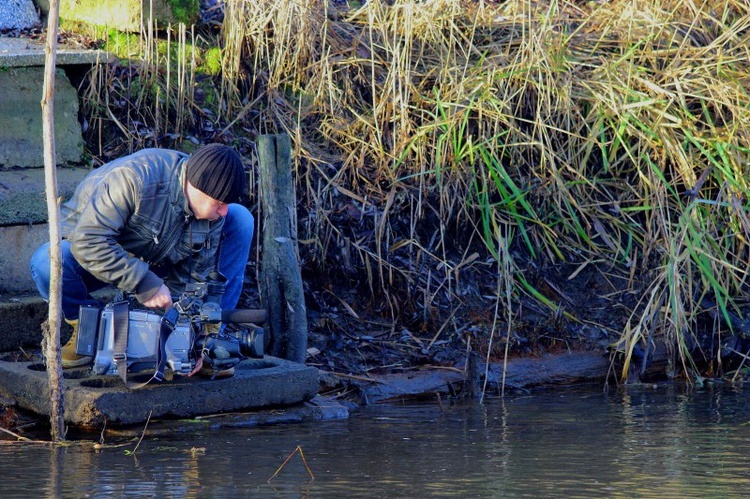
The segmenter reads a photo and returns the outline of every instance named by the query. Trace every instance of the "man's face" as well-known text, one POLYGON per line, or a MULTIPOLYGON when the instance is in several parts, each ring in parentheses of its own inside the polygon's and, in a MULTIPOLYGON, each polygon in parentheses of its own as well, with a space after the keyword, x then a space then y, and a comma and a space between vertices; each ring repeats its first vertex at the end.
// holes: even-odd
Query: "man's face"
POLYGON ((215 199, 209 196, 196 188, 188 181, 186 190, 186 194, 189 206, 194 216, 198 219, 205 219, 213 221, 217 220, 222 217, 226 216, 228 209, 228 204, 215 199))

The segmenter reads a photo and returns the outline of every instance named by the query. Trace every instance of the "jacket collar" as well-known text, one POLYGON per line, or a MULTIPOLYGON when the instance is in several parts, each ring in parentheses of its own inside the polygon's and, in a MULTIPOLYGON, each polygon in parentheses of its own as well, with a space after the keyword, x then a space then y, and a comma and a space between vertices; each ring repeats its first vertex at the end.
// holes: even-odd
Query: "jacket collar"
POLYGON ((172 198, 172 204, 176 207, 181 207, 186 216, 193 216, 192 210, 190 208, 186 193, 187 180, 186 175, 186 171, 187 157, 181 159, 178 165, 179 179, 178 185, 173 189, 172 198))

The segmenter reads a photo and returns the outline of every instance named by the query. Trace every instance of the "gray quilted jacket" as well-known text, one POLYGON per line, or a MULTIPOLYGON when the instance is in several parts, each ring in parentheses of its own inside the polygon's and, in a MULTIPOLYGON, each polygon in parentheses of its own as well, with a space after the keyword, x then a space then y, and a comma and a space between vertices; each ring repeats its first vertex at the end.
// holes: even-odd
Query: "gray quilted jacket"
POLYGON ((188 282, 204 278, 215 266, 223 218, 216 221, 198 220, 193 216, 184 193, 185 178, 183 170, 188 156, 181 152, 163 149, 146 149, 113 161, 91 172, 77 188, 72 199, 61 206, 61 236, 70 241, 74 257, 93 276, 122 290, 135 293, 140 302, 146 301, 154 295, 162 283, 166 283, 173 295, 178 296, 188 282))

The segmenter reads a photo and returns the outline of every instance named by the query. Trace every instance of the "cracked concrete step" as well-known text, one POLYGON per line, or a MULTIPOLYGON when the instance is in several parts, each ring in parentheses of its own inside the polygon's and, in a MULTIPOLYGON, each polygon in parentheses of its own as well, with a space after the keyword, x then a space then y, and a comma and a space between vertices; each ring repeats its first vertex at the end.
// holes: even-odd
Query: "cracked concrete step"
MULTIPOLYGON (((46 201, 44 169, 23 169, 19 170, 0 171, 0 295, 13 294, 35 293, 36 289, 29 272, 29 263, 34 251, 42 244, 49 240, 48 218, 46 201)), ((57 168, 58 197, 68 199, 73 193, 78 184, 90 170, 86 168, 57 168)))

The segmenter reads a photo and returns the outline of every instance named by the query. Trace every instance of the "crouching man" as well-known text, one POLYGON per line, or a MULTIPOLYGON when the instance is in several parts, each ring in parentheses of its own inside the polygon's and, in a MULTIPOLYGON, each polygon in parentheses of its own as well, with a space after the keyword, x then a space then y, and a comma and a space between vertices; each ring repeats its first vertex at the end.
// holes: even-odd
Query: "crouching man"
MULTIPOLYGON (((172 305, 173 296, 180 296, 189 282, 204 280, 211 271, 218 270, 227 278, 226 290, 221 302, 221 310, 235 309, 240 297, 254 229, 254 217, 245 207, 237 203, 245 191, 245 171, 241 158, 234 149, 220 144, 208 144, 189 156, 181 152, 163 149, 146 149, 113 161, 92 171, 77 188, 71 200, 61 206, 62 267, 62 311, 65 319, 73 328, 73 336, 62 348, 63 368, 83 366, 92 362, 92 358, 77 355, 75 350, 80 305, 98 304, 90 294, 108 285, 133 294, 143 306, 168 310, 172 305)), ((38 248, 31 260, 31 274, 42 297, 48 301, 50 284, 50 256, 48 243, 38 248)))

